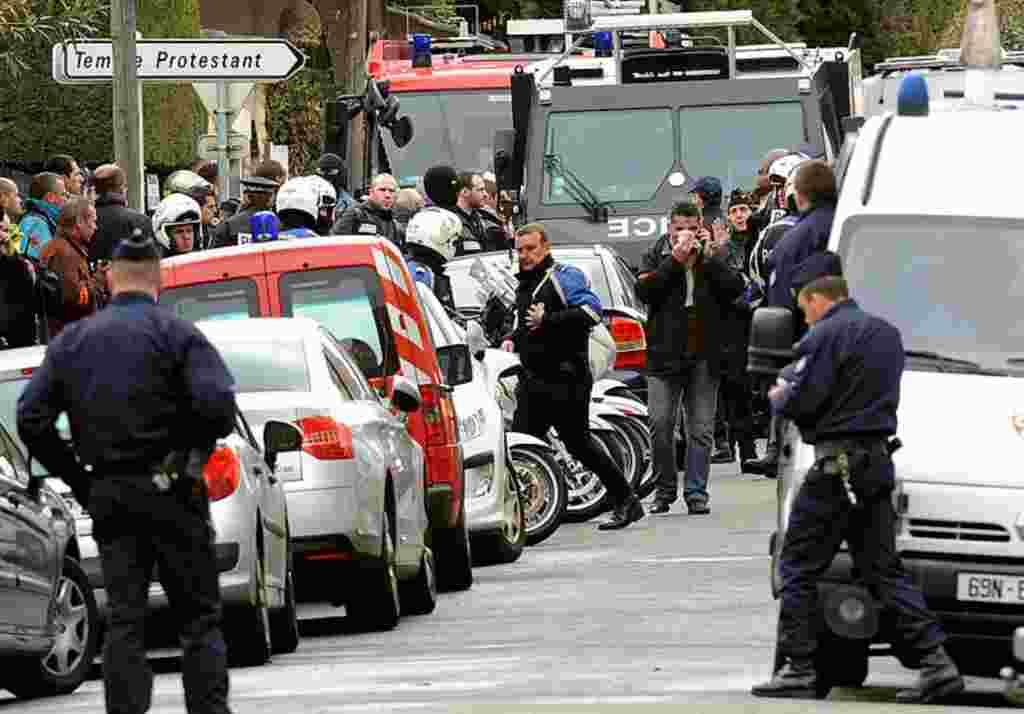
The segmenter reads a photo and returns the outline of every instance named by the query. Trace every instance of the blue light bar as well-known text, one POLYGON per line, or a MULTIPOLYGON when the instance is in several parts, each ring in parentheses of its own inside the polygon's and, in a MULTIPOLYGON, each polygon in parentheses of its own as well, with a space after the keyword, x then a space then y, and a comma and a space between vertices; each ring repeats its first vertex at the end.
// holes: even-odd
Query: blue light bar
POLYGON ((921 72, 911 72, 901 81, 898 92, 897 105, 897 114, 901 116, 927 116, 929 112, 929 96, 926 78, 921 72))
POLYGON ((593 33, 593 39, 595 51, 595 57, 612 57, 613 43, 612 33, 608 31, 593 33))
POLYGON ((415 68, 432 66, 431 35, 418 33, 413 35, 412 40, 412 66, 415 68))

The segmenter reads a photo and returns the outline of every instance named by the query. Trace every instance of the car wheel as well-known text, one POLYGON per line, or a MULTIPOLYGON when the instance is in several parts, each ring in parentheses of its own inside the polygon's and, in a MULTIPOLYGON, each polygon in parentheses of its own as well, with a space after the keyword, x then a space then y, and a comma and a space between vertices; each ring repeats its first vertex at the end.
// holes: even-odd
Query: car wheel
POLYGON ((2 685, 18 697, 25 698, 53 696, 71 693, 84 681, 95 658, 98 640, 98 611, 92 589, 84 572, 78 562, 72 558, 65 557, 63 570, 57 589, 55 622, 57 629, 56 638, 49 652, 40 659, 23 658, 5 665, 2 685))
POLYGON ((270 613, 270 635, 273 654, 290 654, 297 650, 300 638, 295 594, 294 573, 291 556, 289 554, 285 582, 285 606, 278 611, 270 613))
POLYGON ((433 540, 437 557, 438 588, 443 591, 459 591, 469 589, 473 582, 471 545, 466 520, 464 504, 459 515, 457 524, 454 528, 438 529, 433 532, 433 540))
POLYGON ((826 698, 833 687, 860 688, 869 674, 869 648, 867 640, 854 640, 841 638, 830 633, 826 633, 820 637, 814 663, 818 674, 817 694, 819 698, 826 698))
POLYGON ((526 545, 536 545, 551 537, 562 523, 568 501, 568 487, 560 464, 549 450, 533 445, 510 446, 509 462, 514 470, 523 500, 526 525, 526 545))
POLYGON ((428 548, 424 548, 419 569, 414 580, 400 584, 400 599, 402 612, 414 615, 424 615, 433 612, 436 606, 437 598, 437 586, 433 555, 432 551, 428 548))
POLYGON ((362 629, 380 631, 393 629, 400 619, 401 609, 396 557, 391 519, 386 509, 382 517, 381 557, 360 564, 360 577, 353 587, 352 597, 348 607, 350 619, 362 629))
POLYGON ((505 481, 505 490, 503 502, 503 525, 497 532, 484 534, 474 539, 474 565, 504 564, 515 562, 521 555, 527 541, 525 508, 522 495, 516 482, 514 472, 509 469, 505 481))
POLYGON ((257 548, 257 556, 253 565, 257 583, 257 604, 244 607, 233 608, 225 613, 227 626, 225 630, 229 663, 233 666, 259 666, 268 662, 272 652, 269 611, 266 601, 264 568, 262 552, 262 548, 257 548))

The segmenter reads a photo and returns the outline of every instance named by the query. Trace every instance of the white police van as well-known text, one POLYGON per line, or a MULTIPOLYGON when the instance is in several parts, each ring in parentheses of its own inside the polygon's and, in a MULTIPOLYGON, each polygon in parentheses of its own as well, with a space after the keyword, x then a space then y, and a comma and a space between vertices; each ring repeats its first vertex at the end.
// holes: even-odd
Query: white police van
MULTIPOLYGON (((867 311, 887 319, 900 329, 908 355, 902 383, 898 435, 905 446, 893 455, 898 479, 894 495, 897 517, 896 548, 949 635, 947 648, 965 675, 1007 678, 1012 698, 1024 688, 1018 674, 1024 667, 1024 616, 1024 332, 1024 217, 1017 177, 1024 162, 1024 145, 1019 140, 1022 113, 992 99, 981 104, 928 100, 923 77, 912 77, 899 112, 869 118, 835 167, 842 184, 829 247, 840 255, 853 298, 867 311)), ((857 686, 866 678, 868 654, 900 654, 880 646, 886 623, 869 594, 857 585, 850 554, 843 552, 826 575, 821 599, 825 628, 821 647, 828 684, 857 686)), ((815 454, 790 424, 781 449, 779 484, 779 528, 771 543, 775 562, 794 498, 815 454)), ((778 569, 773 567, 773 591, 778 595, 778 569)), ((985 85, 985 73, 968 79, 985 85)))

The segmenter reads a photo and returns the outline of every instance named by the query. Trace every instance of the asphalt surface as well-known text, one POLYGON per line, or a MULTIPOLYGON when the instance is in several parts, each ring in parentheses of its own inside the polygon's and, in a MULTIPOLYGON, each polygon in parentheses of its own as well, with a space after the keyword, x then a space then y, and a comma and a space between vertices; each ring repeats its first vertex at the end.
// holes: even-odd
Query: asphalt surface
MULTIPOLYGON (((301 607, 304 638, 296 654, 275 657, 269 665, 231 671, 232 709, 238 714, 422 711, 455 712, 678 712, 681 704, 698 713, 779 712, 936 712, 943 708, 896 705, 895 690, 914 681, 894 660, 874 659, 865 688, 834 690, 827 702, 754 699, 748 687, 770 675, 776 611, 768 586, 768 540, 774 524, 774 482, 738 474, 736 466, 719 466, 713 475, 711 516, 689 516, 679 511, 647 518, 624 531, 599 534, 592 524, 564 526, 548 542, 526 551, 516 564, 477 569, 471 591, 443 595, 433 615, 406 618, 390 633, 353 634, 332 607, 309 602, 301 607)), ((70 697, 29 703, 0 698, 0 712, 103 712, 102 683, 92 679, 70 697)), ((175 657, 157 657, 153 712, 184 712, 179 663, 175 657)), ((943 709, 967 712, 1005 706, 998 681, 971 679, 967 691, 943 709)))

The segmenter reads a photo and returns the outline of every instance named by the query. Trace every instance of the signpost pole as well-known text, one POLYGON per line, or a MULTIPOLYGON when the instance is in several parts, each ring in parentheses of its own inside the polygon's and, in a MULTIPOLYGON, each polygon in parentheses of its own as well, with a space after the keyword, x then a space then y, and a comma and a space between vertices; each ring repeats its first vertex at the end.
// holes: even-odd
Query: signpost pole
POLYGON ((228 131, 231 123, 228 116, 229 112, 228 84, 220 80, 217 84, 217 105, 215 113, 217 140, 218 175, 224 177, 225 185, 229 184, 230 164, 228 131))
POLYGON ((111 0, 111 39, 113 56, 112 69, 113 91, 113 124, 115 161, 124 169, 127 177, 128 203, 131 208, 141 211, 145 210, 144 194, 141 86, 137 76, 136 53, 136 0, 111 0))

